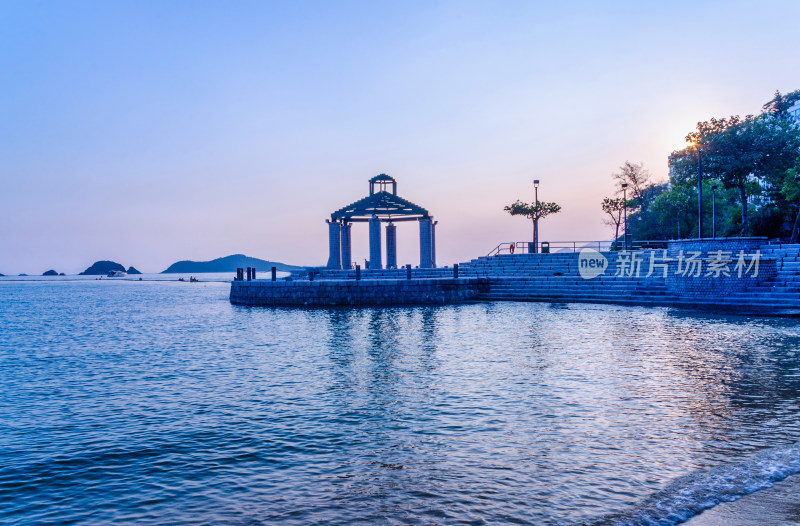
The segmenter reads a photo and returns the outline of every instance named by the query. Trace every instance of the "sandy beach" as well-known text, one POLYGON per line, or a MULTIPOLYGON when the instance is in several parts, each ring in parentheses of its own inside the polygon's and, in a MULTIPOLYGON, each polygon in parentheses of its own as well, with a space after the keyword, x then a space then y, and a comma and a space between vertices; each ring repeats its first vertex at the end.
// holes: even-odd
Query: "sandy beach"
POLYGON ((689 526, 791 526, 800 525, 800 475, 795 475, 767 489, 751 494, 733 502, 723 503, 691 519, 685 523, 689 526))

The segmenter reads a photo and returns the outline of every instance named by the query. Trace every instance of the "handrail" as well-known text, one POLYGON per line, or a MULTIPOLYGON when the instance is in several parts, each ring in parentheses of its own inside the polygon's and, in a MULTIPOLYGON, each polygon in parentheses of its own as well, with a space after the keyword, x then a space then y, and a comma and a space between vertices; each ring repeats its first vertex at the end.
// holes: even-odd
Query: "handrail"
MULTIPOLYGON (((560 241, 542 242, 538 243, 538 250, 534 250, 534 243, 531 241, 520 241, 500 243, 487 254, 487 257, 503 254, 521 254, 542 253, 542 247, 546 246, 549 252, 578 252, 585 248, 590 248, 602 252, 623 250, 622 242, 593 240, 589 241, 577 241, 560 241)), ((643 250, 666 249, 668 240, 639 240, 630 243, 630 250, 643 250)))
POLYGON ((600 251, 608 251, 612 249, 613 241, 599 241, 595 240, 581 241, 561 241, 539 242, 537 248, 540 250, 535 250, 533 241, 525 241, 505 242, 498 245, 487 254, 487 257, 505 253, 512 254, 521 254, 542 253, 542 246, 547 247, 550 252, 564 252, 566 251, 577 252, 584 248, 591 248, 600 251))

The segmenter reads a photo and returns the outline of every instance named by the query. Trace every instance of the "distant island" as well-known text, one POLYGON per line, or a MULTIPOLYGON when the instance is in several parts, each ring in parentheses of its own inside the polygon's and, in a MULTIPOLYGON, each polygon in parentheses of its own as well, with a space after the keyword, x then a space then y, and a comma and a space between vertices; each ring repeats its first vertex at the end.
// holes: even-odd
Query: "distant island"
POLYGON ((127 271, 127 274, 131 275, 135 275, 142 274, 142 272, 141 272, 133 267, 134 266, 130 266, 127 271))
POLYGON ((59 274, 57 271, 53 270, 48 270, 41 275, 44 276, 58 276, 59 274))
POLYGON ((278 262, 273 262, 247 256, 240 254, 236 254, 204 262, 188 261, 179 261, 169 266, 163 273, 204 273, 227 272, 235 272, 237 268, 253 267, 262 272, 267 272, 274 266, 279 271, 283 271, 287 272, 304 269, 305 267, 289 265, 278 262))
POLYGON ((111 261, 102 261, 98 261, 93 264, 83 272, 78 275, 107 275, 111 271, 117 271, 126 272, 125 267, 118 263, 111 261))

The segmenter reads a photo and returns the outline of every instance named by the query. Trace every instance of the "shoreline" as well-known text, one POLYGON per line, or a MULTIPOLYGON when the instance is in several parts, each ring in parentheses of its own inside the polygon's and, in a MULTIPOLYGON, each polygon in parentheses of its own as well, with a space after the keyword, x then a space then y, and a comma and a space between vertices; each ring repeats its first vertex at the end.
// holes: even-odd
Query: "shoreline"
MULTIPOLYGON (((111 278, 107 277, 99 278, 80 278, 59 276, 66 279, 6 279, 0 278, 0 282, 13 282, 17 283, 36 282, 50 282, 54 283, 61 282, 86 282, 103 281, 126 282, 181 282, 181 279, 163 278, 165 279, 145 278, 111 278)), ((224 280, 198 279, 193 283, 231 283, 231 279, 224 280)), ((185 279, 184 282, 190 282, 185 279)))
POLYGON ((682 524, 689 526, 761 526, 765 525, 800 526, 800 474, 795 474, 769 487, 744 496, 734 501, 721 503, 691 518, 682 524))

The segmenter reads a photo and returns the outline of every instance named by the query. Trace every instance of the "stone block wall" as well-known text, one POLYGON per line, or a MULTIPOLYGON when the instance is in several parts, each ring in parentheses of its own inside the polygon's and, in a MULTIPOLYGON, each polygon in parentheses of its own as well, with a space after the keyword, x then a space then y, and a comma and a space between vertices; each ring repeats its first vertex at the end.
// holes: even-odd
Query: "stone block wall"
POLYGON ((725 238, 723 239, 696 239, 671 241, 668 245, 669 270, 666 282, 669 291, 682 296, 724 297, 728 295, 747 291, 749 288, 773 281, 777 273, 777 267, 775 258, 764 257, 760 252, 762 246, 766 244, 768 238, 725 238))
POLYGON ((230 302, 239 305, 282 306, 384 305, 443 304, 469 301, 477 298, 478 294, 489 291, 489 281, 483 278, 439 278, 430 279, 394 280, 390 279, 376 280, 271 281, 265 280, 243 281, 235 281, 231 283, 230 302))
POLYGON ((691 239, 668 241, 667 253, 671 257, 677 256, 681 250, 685 253, 692 251, 699 251, 704 254, 713 251, 721 250, 734 252, 736 254, 742 250, 748 253, 755 252, 769 241, 766 237, 746 237, 741 238, 691 239))
MULTIPOLYGON (((758 276, 754 276, 752 271, 739 273, 733 269, 736 261, 731 264, 729 274, 710 275, 704 269, 698 276, 694 273, 687 275, 681 275, 678 271, 678 262, 669 262, 669 272, 666 282, 668 291, 683 296, 699 296, 724 298, 731 294, 745 292, 750 288, 773 281, 776 274, 776 261, 772 259, 762 259, 759 263, 758 276)), ((703 262, 706 269, 710 260, 706 258, 703 262)))

